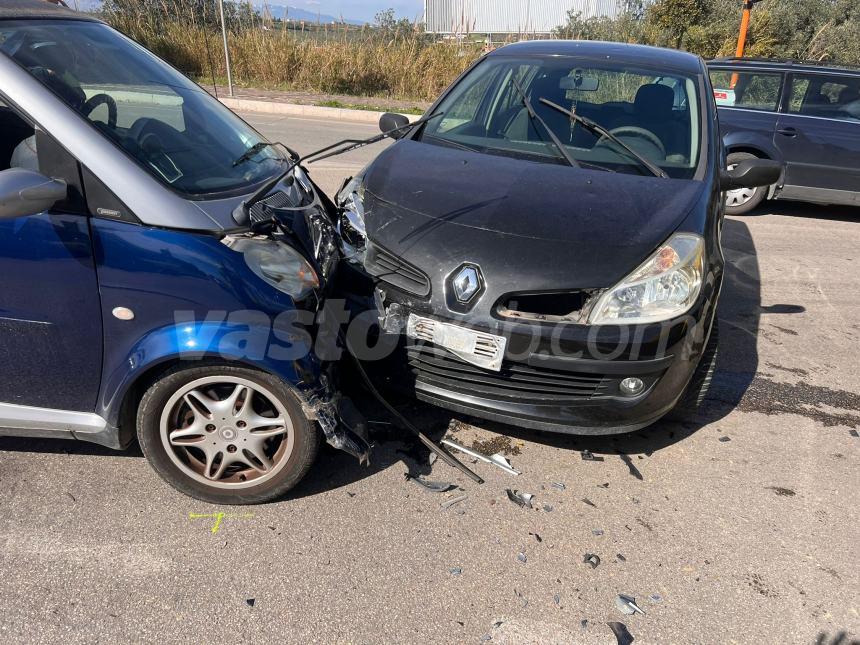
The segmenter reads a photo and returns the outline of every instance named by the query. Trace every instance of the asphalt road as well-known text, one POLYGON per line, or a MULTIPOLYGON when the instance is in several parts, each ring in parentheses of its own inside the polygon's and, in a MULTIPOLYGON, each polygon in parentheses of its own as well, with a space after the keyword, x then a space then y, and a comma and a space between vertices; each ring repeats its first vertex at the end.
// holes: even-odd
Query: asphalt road
MULTIPOLYGON (((444 464, 417 463, 401 442, 382 442, 370 468, 359 467, 350 457, 327 449, 308 477, 286 501, 252 508, 215 508, 175 493, 154 474, 137 449, 118 454, 82 443, 0 439, 0 545, 0 632, 7 642, 317 642, 616 643, 607 622, 620 620, 640 643, 833 643, 841 631, 860 637, 858 570, 858 496, 860 287, 860 210, 776 204, 766 214, 726 220, 724 242, 729 264, 721 304, 722 348, 715 394, 697 423, 661 423, 632 435, 597 439, 567 439, 488 424, 454 423, 453 436, 462 443, 495 439, 523 474, 515 478, 489 466, 475 465, 487 483, 478 487, 444 464), (403 479, 406 470, 457 483, 463 490, 434 495, 403 479), (614 607, 617 593, 631 594, 647 615, 625 616, 614 607), (507 500, 506 487, 535 493, 535 510, 521 509, 507 500), (467 499, 443 511, 439 503, 463 493, 467 499), (190 514, 226 513, 215 531, 215 518, 191 518, 190 514), (582 562, 586 551, 601 557, 596 569, 582 562), (581 450, 590 449, 602 461, 583 461, 581 450)), ((370 126, 248 116, 267 135, 306 152, 346 136, 372 135, 370 126)), ((328 191, 370 159, 375 151, 367 149, 310 169, 328 191)), ((451 416, 416 404, 409 412, 439 437, 451 416)))

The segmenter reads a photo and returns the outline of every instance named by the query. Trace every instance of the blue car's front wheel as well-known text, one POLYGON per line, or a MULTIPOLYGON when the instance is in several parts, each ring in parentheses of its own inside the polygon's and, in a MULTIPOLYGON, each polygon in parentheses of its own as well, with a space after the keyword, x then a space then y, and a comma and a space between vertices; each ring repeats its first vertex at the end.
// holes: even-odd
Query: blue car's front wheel
POLYGON ((318 451, 319 435, 315 426, 304 416, 299 400, 282 381, 271 375, 246 368, 223 365, 204 364, 192 367, 180 366, 167 371, 146 391, 139 406, 137 424, 138 439, 145 455, 159 475, 178 490, 201 500, 218 504, 262 503, 280 497, 296 484, 308 471, 318 451))

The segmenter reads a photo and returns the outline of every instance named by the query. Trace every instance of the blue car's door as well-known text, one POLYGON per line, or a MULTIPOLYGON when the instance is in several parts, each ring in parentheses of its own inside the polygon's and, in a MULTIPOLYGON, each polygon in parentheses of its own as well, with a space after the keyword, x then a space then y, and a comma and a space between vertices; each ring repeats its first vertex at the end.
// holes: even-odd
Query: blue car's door
MULTIPOLYGON (((89 224, 80 191, 80 173, 77 163, 53 141, 40 133, 37 143, 40 170, 44 174, 65 179, 70 185, 69 199, 46 213, 0 221, 0 374, 0 403, 87 412, 94 410, 100 382, 102 361, 102 326, 99 295, 89 224)), ((9 160, 2 159, 0 168, 7 169, 9 160)))
POLYGON ((779 117, 774 142, 786 164, 785 181, 782 196, 820 202, 860 204, 860 76, 839 76, 828 74, 791 74, 790 89, 784 112, 779 117))

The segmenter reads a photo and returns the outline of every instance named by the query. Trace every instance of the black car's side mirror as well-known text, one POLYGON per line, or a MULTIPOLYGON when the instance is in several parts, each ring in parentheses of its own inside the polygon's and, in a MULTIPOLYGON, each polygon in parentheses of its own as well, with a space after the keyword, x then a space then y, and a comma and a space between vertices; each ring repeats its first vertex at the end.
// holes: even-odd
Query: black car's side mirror
POLYGON ((744 188, 752 188, 771 185, 777 182, 782 174, 783 164, 777 161, 766 159, 748 159, 740 162, 732 170, 722 170, 720 174, 720 187, 722 191, 744 188))
MULTIPOLYGON (((385 113, 380 117, 379 124, 380 130, 384 133, 407 126, 410 122, 409 118, 401 114, 395 113, 385 113)), ((401 138, 408 131, 404 130, 400 130, 391 134, 392 138, 397 139, 401 138)))
POLYGON ((67 182, 57 179, 52 179, 32 170, 20 168, 12 168, 0 172, 0 220, 38 214, 50 208, 58 201, 65 199, 67 195, 67 182))

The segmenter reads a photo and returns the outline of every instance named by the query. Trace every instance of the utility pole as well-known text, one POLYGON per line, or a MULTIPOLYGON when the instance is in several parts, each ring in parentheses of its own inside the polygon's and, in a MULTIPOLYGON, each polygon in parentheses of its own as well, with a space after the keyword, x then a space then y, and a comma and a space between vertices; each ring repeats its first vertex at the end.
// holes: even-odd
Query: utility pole
POLYGON ((225 58, 229 96, 234 97, 230 58, 228 44, 226 24, 224 10, 223 0, 218 0, 221 24, 223 42, 225 58))
MULTIPOLYGON (((739 58, 743 57, 753 5, 763 0, 744 0, 739 34, 735 56, 739 58)), ((733 89, 737 82, 738 78, 737 72, 732 75, 730 86, 733 89)))

